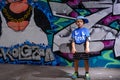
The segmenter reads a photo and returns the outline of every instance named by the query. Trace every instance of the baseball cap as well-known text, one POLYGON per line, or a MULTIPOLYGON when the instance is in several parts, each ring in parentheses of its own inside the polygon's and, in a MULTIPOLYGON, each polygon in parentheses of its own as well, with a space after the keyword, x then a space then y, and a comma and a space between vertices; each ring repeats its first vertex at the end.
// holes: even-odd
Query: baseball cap
POLYGON ((85 23, 89 23, 89 20, 83 16, 79 16, 75 19, 78 20, 82 19, 84 22, 85 23))

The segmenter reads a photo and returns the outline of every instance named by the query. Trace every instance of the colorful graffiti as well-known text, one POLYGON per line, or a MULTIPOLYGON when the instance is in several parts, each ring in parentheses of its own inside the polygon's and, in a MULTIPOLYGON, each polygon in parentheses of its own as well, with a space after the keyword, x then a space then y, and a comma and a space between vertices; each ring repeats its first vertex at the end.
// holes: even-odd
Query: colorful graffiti
MULTIPOLYGON (((25 14, 27 15, 22 14, 23 16, 16 19, 8 11, 7 5, 5 0, 1 0, 0 2, 1 18, 0 22, 1 25, 0 30, 1 34, 0 43, 1 48, 0 49, 0 62, 3 63, 13 63, 17 64, 22 63, 30 64, 51 65, 57 65, 72 66, 73 64, 72 60, 73 56, 71 53, 61 53, 59 50, 59 46, 64 43, 69 43, 71 32, 76 26, 74 22, 76 22, 74 20, 76 16, 80 15, 84 16, 89 19, 90 22, 88 24, 84 25, 89 28, 91 33, 91 41, 96 41, 103 42, 104 44, 104 49, 101 51, 95 52, 97 53, 90 54, 90 66, 93 67, 115 67, 119 68, 120 66, 120 42, 119 44, 120 36, 120 13, 118 9, 120 9, 120 1, 118 0, 107 0, 109 1, 103 0, 24 0, 22 1, 27 1, 28 5, 30 6, 27 11, 23 12, 25 13, 29 12, 32 14, 25 14), (12 19, 16 22, 17 20, 17 24, 27 19, 30 23, 23 27, 19 27, 15 28, 9 24, 7 23, 12 19), (43 15, 47 17, 44 17, 44 18, 40 15, 43 15), (30 10, 30 7, 32 7, 32 10, 30 10), (27 18, 25 18, 29 16, 31 17, 27 18), (28 44, 23 44, 27 42, 28 44), (6 24, 6 20, 8 20, 7 22, 6 24), (8 27, 9 25, 9 29, 7 29, 8 27)), ((13 13, 17 9, 12 8, 13 13)), ((81 62, 80 65, 84 65, 81 62)))
MULTIPOLYGON (((39 45, 33 44, 35 45, 30 45, 30 43, 25 43, 23 44, 18 46, 18 45, 13 46, 15 47, 7 48, 0 48, 0 57, 4 57, 1 59, 1 62, 4 62, 2 63, 6 62, 17 63, 15 64, 19 63, 15 60, 25 61, 23 62, 27 61, 35 61, 39 63, 40 64, 42 63, 38 61, 41 61, 43 58, 45 63, 46 62, 53 61, 54 60, 54 56, 52 52, 50 47, 48 46, 44 46, 43 48, 43 45, 39 45)), ((22 62, 18 62, 21 63, 22 63, 22 62)))
MULTIPOLYGON (((53 2, 50 2, 52 10, 54 15, 57 16, 64 18, 74 19, 76 16, 80 15, 85 16, 89 19, 90 23, 86 24, 85 26, 89 28, 91 33, 91 41, 97 41, 104 42, 104 49, 101 51, 93 54, 96 55, 101 55, 101 59, 103 58, 102 54, 100 53, 106 54, 106 59, 108 58, 110 61, 115 58, 116 62, 115 65, 113 62, 114 67, 118 67, 119 67, 120 63, 119 58, 119 44, 120 46, 118 39, 119 41, 119 25, 120 13, 114 9, 112 9, 116 6, 118 10, 119 6, 118 5, 120 2, 116 0, 114 1, 111 0, 107 1, 103 0, 96 1, 98 0, 83 0, 85 1, 76 0, 70 1, 72 0, 65 0, 68 2, 64 3, 60 3, 55 1, 56 0, 50 0, 53 2), (110 50, 114 51, 110 54, 108 54, 109 50, 110 50), (60 8, 60 11, 57 10, 60 6, 61 4, 62 8, 62 9, 60 8), (105 50, 106 50, 105 53, 103 53, 104 51, 105 50), (111 56, 109 55, 114 54, 111 56), (111 44, 111 48, 110 46, 111 44), (109 56, 111 57, 108 57, 109 56)), ((70 25, 66 27, 68 28, 65 28, 57 33, 54 37, 54 43, 53 48, 54 46, 54 51, 58 51, 59 50, 59 46, 63 43, 69 43, 71 30, 75 28, 75 24, 73 22, 72 24, 68 24, 70 25)), ((90 66, 96 65, 97 66, 107 67, 113 67, 112 65, 110 66, 110 65, 108 66, 107 61, 105 59, 102 59, 106 61, 106 64, 100 64, 92 63, 92 61, 89 62, 93 65, 90 66), (103 65, 105 66, 102 66, 103 65)), ((70 61, 71 59, 71 54, 70 54, 63 53, 59 55, 62 56, 68 60, 70 61)), ((97 58, 100 56, 95 56, 97 57, 92 57, 91 60, 96 61, 101 61, 97 58)))

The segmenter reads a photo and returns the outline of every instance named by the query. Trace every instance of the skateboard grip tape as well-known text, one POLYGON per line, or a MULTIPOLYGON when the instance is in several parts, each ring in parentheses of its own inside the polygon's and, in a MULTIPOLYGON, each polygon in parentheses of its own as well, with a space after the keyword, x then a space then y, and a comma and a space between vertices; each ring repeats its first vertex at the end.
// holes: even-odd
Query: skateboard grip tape
POLYGON ((73 56, 73 59, 82 60, 80 59, 87 60, 89 59, 89 54, 85 53, 77 53, 79 52, 75 53, 73 56))

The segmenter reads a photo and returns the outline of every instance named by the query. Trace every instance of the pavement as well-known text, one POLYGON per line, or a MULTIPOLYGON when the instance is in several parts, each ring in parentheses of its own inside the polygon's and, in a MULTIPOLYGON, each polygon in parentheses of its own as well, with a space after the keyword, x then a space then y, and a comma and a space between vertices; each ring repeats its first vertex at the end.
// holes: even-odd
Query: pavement
MULTIPOLYGON (((72 74, 74 72, 74 68, 73 67, 65 66, 48 66, 36 65, 32 65, 16 64, 0 64, 0 80, 72 80, 70 75, 68 74, 72 74)), ((91 80, 120 80, 120 68, 103 68, 97 67, 93 68, 94 67, 90 68, 90 74, 91 80)), ((79 74, 83 77, 85 72, 83 67, 79 68, 79 74)), ((77 80, 84 80, 84 78, 82 77, 80 78, 75 79, 77 80)))

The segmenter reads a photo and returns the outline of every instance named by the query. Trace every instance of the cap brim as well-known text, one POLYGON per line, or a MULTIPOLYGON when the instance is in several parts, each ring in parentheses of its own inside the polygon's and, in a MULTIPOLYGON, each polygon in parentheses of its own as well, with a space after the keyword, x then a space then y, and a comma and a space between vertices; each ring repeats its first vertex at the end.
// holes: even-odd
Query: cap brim
POLYGON ((81 19, 85 22, 83 23, 89 23, 89 20, 87 19, 81 19))

